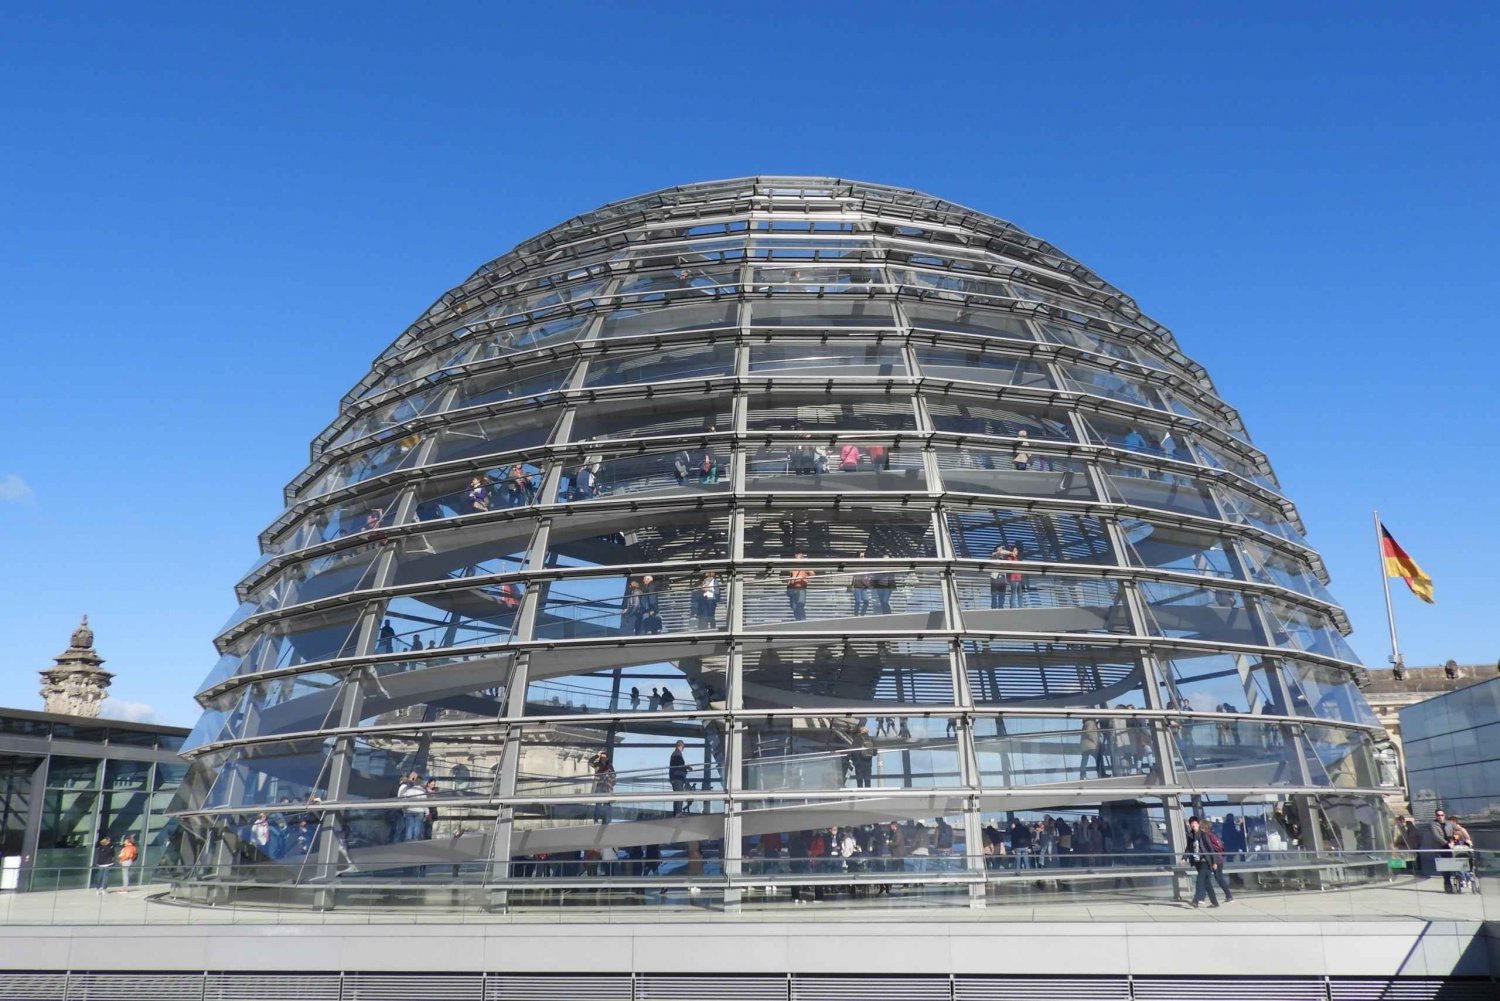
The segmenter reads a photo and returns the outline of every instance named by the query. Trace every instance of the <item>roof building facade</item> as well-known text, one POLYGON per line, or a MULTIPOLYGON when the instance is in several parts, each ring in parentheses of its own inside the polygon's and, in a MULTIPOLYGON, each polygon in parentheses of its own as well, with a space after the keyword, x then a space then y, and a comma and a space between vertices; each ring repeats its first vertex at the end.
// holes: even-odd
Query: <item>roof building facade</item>
POLYGON ((1358 852, 1388 847, 1379 726, 1358 689, 1365 676, 1296 511, 1238 415, 1170 333, 1083 265, 1007 222, 913 191, 823 178, 753 178, 678 187, 603 207, 525 242, 447 293, 379 356, 320 435, 238 592, 242 605, 216 640, 222 657, 203 684, 181 800, 187 894, 226 895, 272 884, 330 893, 376 886, 470 887, 509 900, 559 882, 740 895, 797 884, 921 881, 985 900, 1007 855, 1081 876, 1101 865, 1149 872, 1181 851, 1184 816, 1205 814, 1260 852, 1358 852))

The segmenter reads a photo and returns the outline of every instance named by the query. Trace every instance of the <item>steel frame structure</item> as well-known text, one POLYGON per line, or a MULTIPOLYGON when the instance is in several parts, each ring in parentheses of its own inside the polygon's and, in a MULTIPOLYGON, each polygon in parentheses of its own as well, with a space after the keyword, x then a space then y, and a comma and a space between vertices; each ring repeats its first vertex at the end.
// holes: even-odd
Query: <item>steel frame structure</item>
POLYGON ((187 885, 222 893, 268 883, 328 887, 380 880, 479 883, 498 895, 558 875, 608 885, 619 871, 685 887, 716 866, 732 886, 800 870, 769 860, 771 844, 795 859, 809 829, 851 825, 901 855, 947 856, 945 868, 983 877, 987 826, 1045 815, 1100 825, 1108 854, 1178 853, 1185 812, 1238 813, 1272 850, 1386 848, 1376 743, 1385 737, 1357 690, 1364 677, 1295 510, 1237 416, 1167 331, 1082 265, 1011 224, 917 192, 826 178, 776 177, 683 186, 603 207, 527 241, 448 292, 383 352, 315 442, 217 643, 223 656, 198 692, 206 711, 186 748, 192 767, 179 804, 187 885), (437 821, 410 837, 397 784, 411 770, 438 779, 437 821), (666 763, 674 741, 686 743, 690 781, 666 763), (262 813, 284 843, 261 844, 253 825, 262 813), (682 692, 666 704, 629 691, 649 686, 682 692), (613 773, 596 775, 585 762, 603 750, 613 773))

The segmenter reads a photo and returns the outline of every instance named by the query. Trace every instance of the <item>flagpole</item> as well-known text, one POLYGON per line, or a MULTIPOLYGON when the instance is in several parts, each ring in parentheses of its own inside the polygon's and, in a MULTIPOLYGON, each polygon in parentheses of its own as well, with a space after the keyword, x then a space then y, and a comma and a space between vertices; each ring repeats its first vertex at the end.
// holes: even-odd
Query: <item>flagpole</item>
POLYGON ((1405 672, 1400 652, 1388 574, 1385 562, 1384 537, 1377 509, 1373 512, 1375 532, 1377 539, 1377 550, 1380 557, 1381 575, 1387 612, 1392 653, 1390 658, 1394 671, 1399 675, 1405 672))

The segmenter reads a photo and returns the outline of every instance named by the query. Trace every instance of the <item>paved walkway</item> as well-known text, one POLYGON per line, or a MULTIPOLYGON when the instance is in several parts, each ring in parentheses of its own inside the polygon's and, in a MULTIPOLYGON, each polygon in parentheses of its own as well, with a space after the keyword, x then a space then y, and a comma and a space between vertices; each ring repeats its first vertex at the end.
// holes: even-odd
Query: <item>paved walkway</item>
POLYGON ((653 892, 603 907, 589 891, 559 892, 554 903, 514 908, 503 915, 447 906, 344 908, 325 912, 263 906, 188 907, 152 899, 166 889, 165 885, 101 895, 87 889, 0 894, 0 925, 61 925, 384 924, 565 923, 749 921, 797 922, 838 920, 1052 922, 1125 921, 1129 922, 1300 921, 1414 919, 1434 921, 1500 920, 1500 896, 1445 895, 1440 881, 1403 878, 1379 886, 1318 892, 1238 894, 1233 902, 1214 909, 1165 900, 1112 898, 1103 894, 1039 892, 1027 897, 991 898, 985 908, 969 908, 966 895, 908 889, 890 897, 850 899, 846 897, 795 905, 783 894, 772 900, 750 893, 738 913, 725 913, 716 900, 699 900, 679 890, 664 896, 653 892))

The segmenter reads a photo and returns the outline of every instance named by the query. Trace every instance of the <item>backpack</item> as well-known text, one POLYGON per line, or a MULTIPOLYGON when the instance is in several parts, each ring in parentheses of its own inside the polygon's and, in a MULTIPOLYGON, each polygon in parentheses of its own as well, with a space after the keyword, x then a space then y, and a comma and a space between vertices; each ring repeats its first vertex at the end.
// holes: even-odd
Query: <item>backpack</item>
POLYGON ((1211 830, 1206 830, 1207 841, 1210 849, 1213 853, 1222 855, 1224 852, 1224 845, 1220 838, 1211 830))

